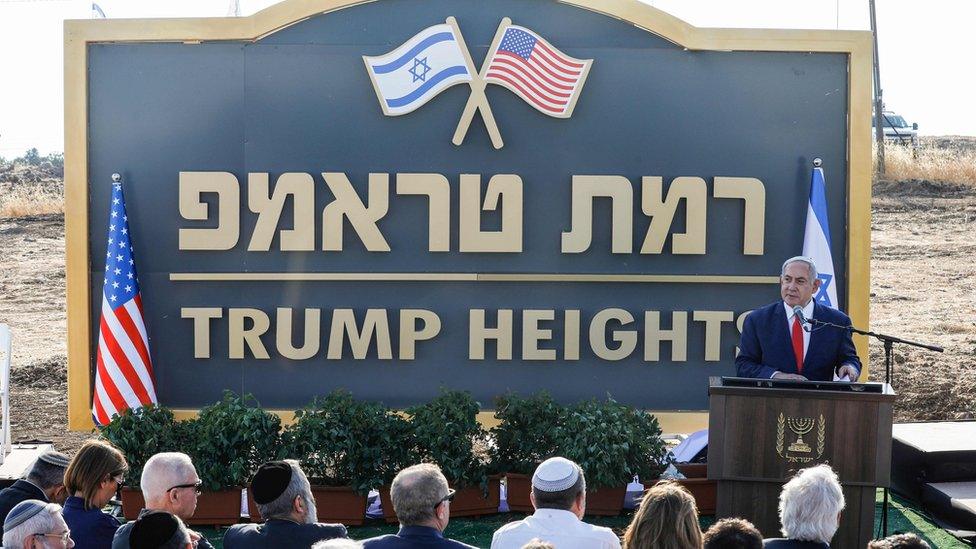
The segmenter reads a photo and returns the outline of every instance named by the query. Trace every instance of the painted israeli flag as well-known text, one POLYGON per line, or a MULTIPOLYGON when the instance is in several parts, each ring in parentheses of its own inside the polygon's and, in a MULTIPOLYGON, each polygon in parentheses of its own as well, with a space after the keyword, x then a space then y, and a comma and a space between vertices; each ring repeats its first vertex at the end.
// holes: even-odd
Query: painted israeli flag
POLYGON ((376 57, 362 56, 385 116, 395 116, 405 114, 417 109, 445 89, 454 85, 472 81, 472 75, 454 28, 448 24, 438 24, 425 29, 391 52, 376 57))
POLYGON ((814 297, 818 304, 830 307, 837 308, 837 292, 830 244, 831 240, 829 227, 825 189, 825 180, 822 168, 816 166, 813 170, 808 205, 803 248, 802 254, 813 259, 818 271, 818 277, 821 281, 821 286, 818 293, 814 297))

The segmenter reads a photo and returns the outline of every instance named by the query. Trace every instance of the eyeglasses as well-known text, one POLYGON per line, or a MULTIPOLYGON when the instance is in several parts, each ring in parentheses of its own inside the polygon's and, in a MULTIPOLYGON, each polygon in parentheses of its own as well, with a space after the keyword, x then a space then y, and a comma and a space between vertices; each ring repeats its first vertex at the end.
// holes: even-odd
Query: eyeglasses
POLYGON ((434 506, 435 508, 442 503, 446 501, 451 502, 455 498, 456 492, 454 489, 449 489, 448 494, 439 500, 434 506))
POLYGON ((113 476, 113 480, 117 483, 118 487, 122 487, 124 483, 124 476, 122 475, 115 475, 117 476, 113 476))
POLYGON ((166 491, 167 493, 173 490, 183 488, 194 488, 197 495, 201 493, 200 487, 202 486, 202 479, 190 484, 182 484, 174 486, 170 488, 166 491))
POLYGON ((67 542, 70 538, 70 530, 67 530, 61 533, 36 533, 32 535, 34 536, 58 538, 64 543, 68 543, 67 542))

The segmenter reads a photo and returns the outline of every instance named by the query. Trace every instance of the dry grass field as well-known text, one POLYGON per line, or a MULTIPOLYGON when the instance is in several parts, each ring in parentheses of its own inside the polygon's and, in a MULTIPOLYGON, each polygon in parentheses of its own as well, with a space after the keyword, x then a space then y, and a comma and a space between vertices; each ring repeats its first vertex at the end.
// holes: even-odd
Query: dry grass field
MULTIPOLYGON (((909 150, 888 148, 886 177, 874 185, 872 234, 871 329, 946 347, 944 355, 897 346, 894 385, 901 397, 896 408, 897 420, 976 418, 976 273, 973 268, 976 251, 976 138, 927 138, 916 159, 909 150)), ((0 322, 10 324, 15 334, 12 421, 14 438, 47 438, 71 452, 87 435, 66 432, 64 223, 61 180, 44 173, 10 165, 0 168, 0 322)), ((883 379, 882 346, 871 343, 871 379, 883 379)))

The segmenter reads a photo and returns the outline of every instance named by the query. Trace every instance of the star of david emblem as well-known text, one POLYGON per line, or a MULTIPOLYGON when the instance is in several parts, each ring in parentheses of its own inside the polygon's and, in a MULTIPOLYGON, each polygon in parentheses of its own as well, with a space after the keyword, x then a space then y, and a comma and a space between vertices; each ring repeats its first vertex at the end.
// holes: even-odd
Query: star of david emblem
POLYGON ((427 57, 422 58, 424 59, 415 58, 413 66, 408 70, 413 76, 413 82, 426 80, 426 74, 432 70, 427 63, 427 57))
POLYGON ((818 273, 818 278, 821 282, 820 288, 815 298, 819 304, 831 307, 833 306, 828 293, 829 286, 832 281, 833 276, 829 274, 818 273))

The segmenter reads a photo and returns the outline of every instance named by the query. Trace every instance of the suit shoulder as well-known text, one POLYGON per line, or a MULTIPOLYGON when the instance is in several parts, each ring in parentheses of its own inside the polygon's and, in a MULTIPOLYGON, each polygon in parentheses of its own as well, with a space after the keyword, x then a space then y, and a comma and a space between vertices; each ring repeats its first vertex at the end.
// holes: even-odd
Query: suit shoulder
POLYGON ((847 314, 840 310, 824 306, 818 306, 818 311, 816 312, 821 314, 823 318, 834 323, 850 323, 850 318, 847 314))
POLYGON ((333 537, 347 537, 347 530, 345 526, 341 524, 323 523, 315 523, 314 525, 315 529, 323 534, 327 534, 333 537))

